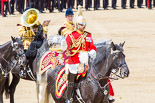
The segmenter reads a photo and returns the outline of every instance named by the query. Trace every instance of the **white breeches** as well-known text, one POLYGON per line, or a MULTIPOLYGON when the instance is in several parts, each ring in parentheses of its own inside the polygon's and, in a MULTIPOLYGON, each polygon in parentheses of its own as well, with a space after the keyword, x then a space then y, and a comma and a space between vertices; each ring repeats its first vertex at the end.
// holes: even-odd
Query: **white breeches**
POLYGON ((78 74, 78 69, 79 63, 77 64, 66 64, 65 67, 65 73, 68 74, 68 71, 73 74, 78 74))

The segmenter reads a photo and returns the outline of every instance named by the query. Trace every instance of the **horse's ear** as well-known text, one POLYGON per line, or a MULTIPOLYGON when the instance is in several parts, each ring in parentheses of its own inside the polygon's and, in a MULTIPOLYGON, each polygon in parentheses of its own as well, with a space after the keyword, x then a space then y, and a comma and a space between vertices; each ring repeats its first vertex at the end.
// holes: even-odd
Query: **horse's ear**
POLYGON ((11 36, 12 41, 15 42, 15 38, 11 36))
POLYGON ((124 46, 125 42, 125 40, 122 44, 122 48, 124 46))
POLYGON ((111 43, 111 47, 113 51, 116 50, 115 44, 112 42, 111 43))
POLYGON ((119 44, 119 45, 123 47, 125 43, 125 40, 124 42, 119 44))

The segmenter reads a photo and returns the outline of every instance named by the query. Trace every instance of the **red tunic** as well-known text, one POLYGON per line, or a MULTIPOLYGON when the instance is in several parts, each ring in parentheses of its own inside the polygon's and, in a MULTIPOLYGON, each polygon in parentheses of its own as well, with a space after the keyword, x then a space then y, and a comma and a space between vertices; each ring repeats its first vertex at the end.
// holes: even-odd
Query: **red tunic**
POLYGON ((10 1, 8 0, 2 0, 0 1, 6 2, 10 1))
POLYGON ((73 44, 72 39, 71 41, 71 36, 74 37, 75 41, 76 40, 82 35, 84 35, 85 32, 88 33, 87 34, 84 39, 84 40, 81 45, 79 50, 78 51, 75 55, 69 57, 68 62, 68 64, 76 64, 80 63, 79 59, 78 55, 79 56, 80 51, 88 51, 86 52, 93 50, 97 51, 96 50, 96 47, 93 42, 93 40, 91 35, 92 34, 87 32, 86 32, 86 30, 83 34, 81 34, 76 31, 72 32, 72 34, 69 34, 66 38, 66 40, 69 51, 71 49, 71 53, 70 51, 71 56, 78 48, 79 47, 75 47, 77 48, 73 47, 72 50, 71 47, 73 44))

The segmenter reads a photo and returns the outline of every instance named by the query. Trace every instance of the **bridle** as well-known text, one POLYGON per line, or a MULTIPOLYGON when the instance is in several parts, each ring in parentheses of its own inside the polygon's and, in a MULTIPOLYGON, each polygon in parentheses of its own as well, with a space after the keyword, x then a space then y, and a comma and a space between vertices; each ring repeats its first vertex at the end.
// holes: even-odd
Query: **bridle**
POLYGON ((6 78, 7 76, 17 65, 17 64, 21 65, 22 64, 21 61, 22 61, 21 58, 25 56, 25 54, 23 50, 18 48, 17 47, 18 43, 16 41, 13 45, 12 43, 12 48, 15 55, 14 59, 15 58, 12 62, 12 60, 8 61, 5 59, 3 55, 1 56, 3 60, 7 63, 8 67, 9 67, 11 61, 11 67, 10 68, 12 69, 7 70, 9 69, 5 70, 5 69, 0 62, 0 70, 2 71, 2 75, 3 73, 6 78), (22 50, 22 51, 21 52, 21 50, 22 50))
MULTIPOLYGON (((119 74, 119 75, 116 73, 121 72, 120 71, 121 67, 126 64, 124 63, 119 65, 115 64, 119 67, 116 69, 112 69, 111 72, 110 76, 105 76, 107 75, 102 76, 104 75, 99 75, 98 77, 94 75, 94 72, 93 74, 92 70, 96 72, 96 74, 100 73, 98 72, 96 66, 92 63, 94 62, 91 63, 93 67, 93 69, 91 69, 90 73, 93 78, 97 81, 106 79, 110 79, 110 81, 108 82, 102 87, 100 83, 98 81, 99 86, 102 91, 106 90, 105 89, 109 84, 110 83, 114 81, 115 80, 119 80, 121 78, 120 73, 119 74)), ((116 64, 116 57, 115 59, 116 53, 111 54, 113 55, 113 59, 116 64)), ((94 60, 90 60, 92 61, 94 60)))

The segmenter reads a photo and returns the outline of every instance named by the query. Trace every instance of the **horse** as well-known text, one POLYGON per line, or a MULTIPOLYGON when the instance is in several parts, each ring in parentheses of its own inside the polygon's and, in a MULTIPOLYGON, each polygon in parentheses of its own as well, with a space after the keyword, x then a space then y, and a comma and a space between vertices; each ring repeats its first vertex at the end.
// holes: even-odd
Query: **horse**
MULTIPOLYGON (((78 83, 78 85, 74 91, 75 94, 74 97, 73 103, 79 103, 77 102, 84 103, 109 103, 108 98, 109 89, 108 84, 108 79, 110 79, 110 74, 112 69, 117 69, 117 71, 120 70, 120 77, 123 78, 128 77, 129 75, 129 70, 125 60, 125 56, 123 52, 124 49, 123 48, 124 43, 119 45, 115 44, 112 42, 109 44, 105 45, 101 45, 97 46, 97 55, 95 59, 96 60, 90 60, 88 66, 89 69, 88 70, 86 77, 78 83)), ((65 103, 66 95, 66 91, 64 94, 61 98, 57 99, 55 92, 55 83, 57 75, 60 69, 65 66, 62 66, 64 65, 56 67, 54 70, 49 69, 48 72, 47 77, 48 87, 51 94, 56 103, 65 103)))
MULTIPOLYGON (((42 45, 37 51, 37 53, 36 58, 30 58, 28 62, 27 69, 27 73, 25 74, 27 74, 25 78, 23 78, 21 79, 27 80, 34 81, 36 82, 36 86, 37 94, 38 103, 49 103, 49 100, 52 101, 54 100, 51 98, 50 99, 48 94, 50 94, 46 91, 47 89, 47 82, 46 77, 47 79, 46 72, 41 75, 39 75, 39 72, 40 60, 42 56, 45 52, 49 50, 49 47, 47 39, 46 41, 45 39, 42 45)), ((14 95, 16 88, 16 87, 18 84, 20 80, 20 78, 19 74, 20 70, 19 68, 16 68, 11 71, 13 76, 13 78, 11 84, 9 88, 10 92, 10 103, 14 103, 14 95)))
POLYGON ((10 78, 9 78, 11 69, 14 69, 15 66, 18 66, 23 65, 23 61, 24 62, 26 57, 25 56, 23 53, 24 52, 23 49, 22 42, 18 39, 16 39, 12 37, 11 36, 12 40, 13 41, 10 41, 0 46, 0 56, 1 54, 0 59, 0 103, 3 103, 3 95, 4 89, 6 93, 5 93, 7 98, 9 98, 9 82, 10 78))

